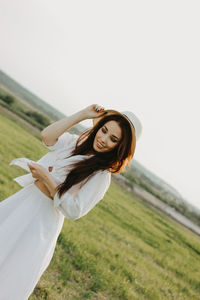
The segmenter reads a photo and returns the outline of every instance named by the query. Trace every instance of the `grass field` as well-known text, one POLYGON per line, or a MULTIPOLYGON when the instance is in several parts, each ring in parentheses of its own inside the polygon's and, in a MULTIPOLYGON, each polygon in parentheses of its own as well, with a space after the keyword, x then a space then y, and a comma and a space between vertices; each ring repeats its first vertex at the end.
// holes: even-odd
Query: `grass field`
MULTIPOLYGON (((149 299, 154 300, 161 299, 200 300, 200 241, 199 237, 163 214, 158 212, 139 199, 112 182, 110 187, 104 198, 95 208, 82 218, 75 221, 65 219, 63 227, 59 237, 53 258, 48 268, 42 276, 29 300, 43 299, 58 300, 72 300, 95 299, 104 300, 149 299)), ((9 166, 11 160, 18 157, 26 157, 37 160, 48 151, 42 144, 39 138, 35 137, 25 128, 8 118, 0 114, 0 201, 21 189, 13 180, 14 177, 22 175, 24 171, 17 167, 9 166)))

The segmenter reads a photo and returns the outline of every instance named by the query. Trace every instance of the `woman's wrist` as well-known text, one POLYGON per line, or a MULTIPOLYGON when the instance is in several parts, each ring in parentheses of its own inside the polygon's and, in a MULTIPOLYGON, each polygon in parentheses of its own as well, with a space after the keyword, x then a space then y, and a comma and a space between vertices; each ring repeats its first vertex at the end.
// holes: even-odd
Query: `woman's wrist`
POLYGON ((57 184, 53 178, 49 173, 48 173, 44 175, 42 179, 42 181, 48 189, 52 197, 54 197, 54 196, 56 193, 57 184))
POLYGON ((45 128, 41 131, 41 136, 43 140, 44 140, 46 144, 51 145, 55 144, 55 143, 59 137, 61 135, 80 122, 88 118, 87 112, 84 110, 82 110, 72 115, 57 121, 51 124, 45 128))
POLYGON ((77 120, 77 124, 80 122, 85 120, 88 119, 88 116, 86 111, 85 110, 84 108, 83 110, 79 111, 73 115, 76 116, 77 120))
POLYGON ((53 199, 53 198, 50 193, 49 189, 47 187, 43 182, 42 180, 38 179, 34 181, 34 183, 40 191, 50 198, 53 199))

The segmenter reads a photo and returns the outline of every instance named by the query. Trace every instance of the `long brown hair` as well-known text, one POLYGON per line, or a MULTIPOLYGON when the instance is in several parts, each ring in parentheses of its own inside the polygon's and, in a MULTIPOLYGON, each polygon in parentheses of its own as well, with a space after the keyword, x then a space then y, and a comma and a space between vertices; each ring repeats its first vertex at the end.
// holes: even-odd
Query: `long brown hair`
POLYGON ((76 143, 75 149, 71 153, 69 157, 76 155, 86 155, 86 158, 71 165, 72 167, 64 182, 58 185, 57 189, 59 197, 74 185, 79 183, 84 180, 89 178, 94 172, 101 170, 107 170, 113 173, 119 173, 125 169, 126 165, 130 163, 135 151, 136 141, 134 131, 128 120, 119 113, 115 112, 115 114, 108 115, 100 119, 94 127, 83 132, 79 137, 76 143), (117 144, 111 151, 103 152, 99 152, 93 149, 93 144, 96 134, 101 127, 107 122, 112 120, 116 121, 119 125, 122 131, 122 136, 120 140, 117 144), (80 144, 79 144, 84 138, 85 140, 80 144), (89 154, 95 154, 90 156, 87 158, 89 154))

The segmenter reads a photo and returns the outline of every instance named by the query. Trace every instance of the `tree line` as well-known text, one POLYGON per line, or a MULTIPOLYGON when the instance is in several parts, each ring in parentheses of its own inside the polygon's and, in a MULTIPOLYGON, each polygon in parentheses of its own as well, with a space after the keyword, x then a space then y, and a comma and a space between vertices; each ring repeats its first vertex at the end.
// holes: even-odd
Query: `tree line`
POLYGON ((50 119, 43 114, 35 110, 26 109, 28 108, 26 106, 22 104, 11 95, 10 94, 2 93, 0 90, 0 98, 4 103, 2 105, 16 114, 30 123, 34 126, 41 130, 50 124, 50 119))

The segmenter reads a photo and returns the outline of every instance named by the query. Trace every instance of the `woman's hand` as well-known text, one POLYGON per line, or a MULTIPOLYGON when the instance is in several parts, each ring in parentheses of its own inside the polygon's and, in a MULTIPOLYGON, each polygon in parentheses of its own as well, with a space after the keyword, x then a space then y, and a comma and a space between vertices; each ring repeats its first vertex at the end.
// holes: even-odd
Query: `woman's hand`
POLYGON ((41 181, 43 181, 48 173, 48 172, 44 167, 39 164, 31 163, 27 163, 28 167, 29 167, 33 177, 40 180, 41 181))
POLYGON ((97 118, 101 116, 102 116, 107 113, 102 106, 101 106, 97 104, 93 104, 89 106, 82 110, 84 111, 82 111, 84 114, 86 119, 90 119, 97 118))
POLYGON ((48 173, 51 172, 53 167, 51 166, 47 169, 49 169, 49 172, 41 165, 32 163, 29 163, 27 164, 29 167, 33 177, 37 179, 34 183, 42 192, 52 199, 53 199, 57 191, 57 186, 58 186, 56 182, 53 178, 50 173, 48 173))

